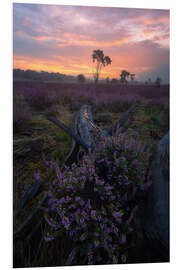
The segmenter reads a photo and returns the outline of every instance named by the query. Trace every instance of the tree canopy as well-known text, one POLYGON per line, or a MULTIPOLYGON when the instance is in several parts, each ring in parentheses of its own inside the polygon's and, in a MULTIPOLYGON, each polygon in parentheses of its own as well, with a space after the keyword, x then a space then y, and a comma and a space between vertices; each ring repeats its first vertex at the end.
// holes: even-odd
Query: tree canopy
POLYGON ((78 82, 83 83, 84 83, 86 79, 84 75, 83 74, 79 74, 77 77, 78 82))
POLYGON ((127 70, 122 70, 120 76, 120 82, 123 83, 127 83, 127 79, 125 78, 128 78, 130 76, 130 72, 126 71, 127 70))
POLYGON ((99 78, 102 66, 106 66, 110 64, 111 64, 112 61, 109 56, 104 56, 104 55, 103 51, 98 49, 99 50, 94 50, 92 56, 93 63, 96 63, 95 71, 93 71, 93 75, 95 83, 98 83, 99 78))

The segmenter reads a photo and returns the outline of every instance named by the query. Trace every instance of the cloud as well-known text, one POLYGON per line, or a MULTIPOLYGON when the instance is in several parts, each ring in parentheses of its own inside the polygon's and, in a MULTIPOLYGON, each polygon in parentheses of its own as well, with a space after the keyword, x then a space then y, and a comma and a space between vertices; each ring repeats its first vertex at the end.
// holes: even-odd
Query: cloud
POLYGON ((140 76, 148 72, 159 69, 162 73, 162 66, 169 66, 169 10, 136 9, 118 8, 88 7, 52 5, 24 4, 13 4, 13 23, 14 40, 13 47, 15 58, 16 67, 20 66, 25 68, 31 66, 37 70, 41 68, 52 70, 58 70, 58 64, 69 74, 77 74, 84 71, 89 75, 92 69, 91 53, 95 49, 102 49, 104 53, 112 58, 112 65, 105 68, 103 76, 118 77, 121 68, 126 68, 140 76), (16 57, 21 55, 21 59, 16 57))

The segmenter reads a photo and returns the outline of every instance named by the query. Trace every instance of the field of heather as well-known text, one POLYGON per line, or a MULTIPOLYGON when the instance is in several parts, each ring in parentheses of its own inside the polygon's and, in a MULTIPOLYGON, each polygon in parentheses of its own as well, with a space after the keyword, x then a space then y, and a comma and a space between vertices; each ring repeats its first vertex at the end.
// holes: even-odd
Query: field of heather
POLYGON ((159 255, 150 257, 145 255, 140 258, 138 252, 138 246, 143 240, 143 233, 141 227, 136 220, 135 212, 139 205, 140 200, 146 193, 151 183, 151 179, 145 177, 151 152, 141 153, 141 144, 149 142, 150 149, 169 131, 169 85, 162 85, 158 87, 154 85, 124 85, 116 84, 54 83, 26 82, 17 81, 13 82, 13 181, 14 233, 22 228, 22 235, 14 238, 14 267, 53 266, 90 264, 149 262, 161 261, 164 259, 159 255), (112 143, 102 141, 96 151, 97 161, 105 160, 107 164, 112 170, 105 175, 96 174, 94 164, 87 155, 80 164, 72 164, 72 167, 67 167, 65 172, 61 172, 61 167, 71 147, 72 141, 69 135, 49 121, 45 116, 50 115, 55 116, 71 129, 73 124, 75 114, 83 104, 90 105, 93 115, 94 123, 103 129, 107 129, 116 121, 133 105, 138 102, 139 106, 133 116, 133 122, 124 135, 119 134, 116 142, 112 137, 112 143), (33 224, 31 233, 26 233, 23 224, 42 199, 46 191, 49 199, 41 206, 43 214, 37 217, 36 224, 33 224), (82 190, 93 188, 90 178, 95 179, 93 194, 102 198, 98 202, 93 199, 88 199, 82 194, 82 190), (31 195, 27 195, 31 187, 40 189, 31 191, 31 195), (111 175, 112 182, 108 180, 107 175, 111 175), (40 188, 35 184, 41 182, 40 188), (125 179, 122 185, 121 178, 125 179))

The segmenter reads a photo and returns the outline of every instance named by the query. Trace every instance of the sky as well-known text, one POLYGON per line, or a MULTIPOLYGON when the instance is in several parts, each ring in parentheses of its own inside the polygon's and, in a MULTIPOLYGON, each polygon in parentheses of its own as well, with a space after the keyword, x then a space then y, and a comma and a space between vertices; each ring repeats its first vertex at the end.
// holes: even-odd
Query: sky
POLYGON ((102 68, 101 74, 101 78, 120 78, 121 70, 125 69, 131 73, 136 74, 135 79, 144 81, 149 78, 153 81, 157 76, 162 78, 162 82, 169 83, 169 10, 147 9, 123 8, 95 7, 58 5, 32 4, 23 4, 17 3, 13 5, 13 68, 28 69, 39 71, 58 72, 63 74, 76 76, 83 73, 86 77, 92 78, 92 72, 95 67, 92 58, 93 51, 98 49, 103 50, 105 56, 109 56, 112 61, 111 65, 102 68))

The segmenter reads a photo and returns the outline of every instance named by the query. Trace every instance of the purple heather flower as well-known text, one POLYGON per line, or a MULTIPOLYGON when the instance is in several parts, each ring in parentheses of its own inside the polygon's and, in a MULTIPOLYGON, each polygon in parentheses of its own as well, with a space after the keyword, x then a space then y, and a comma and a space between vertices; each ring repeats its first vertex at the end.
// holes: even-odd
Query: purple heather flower
POLYGON ((83 224, 84 222, 84 218, 82 216, 80 219, 80 224, 83 224))
POLYGON ((82 207, 84 205, 84 201, 82 200, 80 200, 79 203, 82 207))
POLYGON ((59 201, 60 204, 64 203, 65 201, 64 197, 62 197, 59 201))
POLYGON ((54 240, 56 238, 54 236, 50 236, 49 233, 49 231, 46 236, 44 238, 45 241, 48 242, 54 240))
POLYGON ((94 246, 95 248, 99 246, 99 241, 97 240, 94 241, 94 246))
POLYGON ((75 199, 75 201, 78 201, 76 202, 80 201, 80 197, 76 196, 75 199))
POLYGON ((108 191, 113 189, 113 187, 109 186, 105 186, 105 190, 108 191))
POLYGON ((124 215, 123 213, 118 211, 119 212, 116 212, 113 214, 115 218, 119 219, 120 218, 124 215))
POLYGON ((66 201, 70 201, 71 199, 71 197, 67 196, 66 197, 66 201))
POLYGON ((49 162, 47 161, 45 161, 45 166, 48 167, 49 166, 49 162))
POLYGON ((63 217, 62 222, 65 228, 68 230, 70 226, 70 221, 68 217, 63 217))
POLYGON ((54 162, 50 161, 50 168, 53 168, 54 166, 54 162))
POLYGON ((126 234, 122 234, 121 242, 122 244, 126 243, 126 234))
POLYGON ((34 176, 37 181, 40 179, 40 170, 38 170, 38 171, 34 173, 34 176))
POLYGON ((85 240, 85 233, 83 233, 80 238, 81 241, 85 240))
POLYGON ((95 210, 91 210, 91 217, 96 218, 96 211, 95 210))

